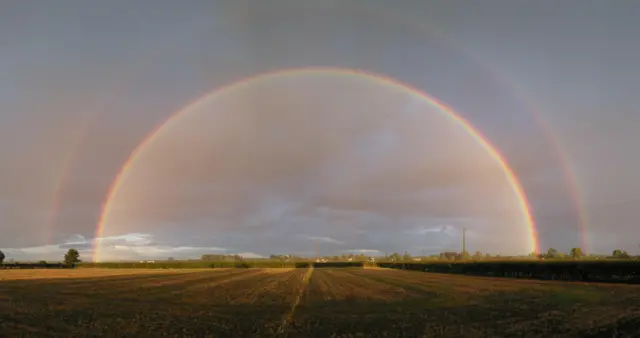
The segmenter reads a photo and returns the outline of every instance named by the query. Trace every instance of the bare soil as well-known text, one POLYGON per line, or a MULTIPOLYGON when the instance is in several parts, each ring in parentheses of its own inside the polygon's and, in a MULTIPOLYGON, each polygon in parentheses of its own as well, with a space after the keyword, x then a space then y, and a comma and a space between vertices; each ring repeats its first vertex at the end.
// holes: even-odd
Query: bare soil
POLYGON ((143 270, 139 269, 14 270, 0 271, 0 337, 86 337, 107 336, 130 337, 240 337, 271 336, 310 337, 628 337, 640 337, 640 286, 574 283, 460 276, 385 269, 338 268, 318 268, 313 270, 296 269, 143 270))

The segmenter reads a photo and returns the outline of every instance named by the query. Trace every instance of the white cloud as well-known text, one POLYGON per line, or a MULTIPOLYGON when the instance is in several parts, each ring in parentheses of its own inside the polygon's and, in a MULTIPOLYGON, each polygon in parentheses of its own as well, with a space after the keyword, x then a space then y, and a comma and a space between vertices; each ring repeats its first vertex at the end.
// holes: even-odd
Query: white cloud
POLYGON ((151 234, 137 233, 131 233, 129 234, 114 236, 96 238, 96 242, 102 243, 117 242, 124 242, 132 244, 141 245, 151 244, 153 236, 151 234))
POLYGON ((374 249, 350 249, 352 250, 347 250, 347 252, 355 253, 370 254, 368 255, 381 254, 382 252, 382 251, 374 249))
POLYGON ((302 235, 299 237, 301 237, 306 240, 312 241, 316 241, 324 243, 336 244, 341 245, 346 244, 343 242, 330 237, 322 236, 318 236, 302 235))
POLYGON ((236 254, 246 259, 249 258, 264 258, 266 257, 252 252, 245 252, 236 254))
MULTIPOLYGON (((210 246, 178 246, 162 245, 155 242, 153 235, 141 233, 133 233, 122 235, 98 238, 94 241, 100 245, 100 256, 101 261, 146 258, 164 259, 169 257, 180 258, 198 258, 203 254, 224 252, 228 254, 233 254, 225 248, 210 246)), ((11 248, 5 251, 8 259, 23 260, 38 260, 61 261, 67 249, 76 248, 81 254, 81 259, 91 261, 94 253, 94 242, 80 235, 72 235, 67 241, 58 245, 49 245, 19 248, 11 248)), ((240 254, 244 257, 255 258, 260 256, 254 253, 247 252, 240 254)))
POLYGON ((406 231, 407 234, 418 235, 424 235, 430 233, 440 233, 445 234, 451 236, 457 235, 460 231, 453 226, 446 224, 448 225, 443 225, 432 227, 417 227, 406 231))

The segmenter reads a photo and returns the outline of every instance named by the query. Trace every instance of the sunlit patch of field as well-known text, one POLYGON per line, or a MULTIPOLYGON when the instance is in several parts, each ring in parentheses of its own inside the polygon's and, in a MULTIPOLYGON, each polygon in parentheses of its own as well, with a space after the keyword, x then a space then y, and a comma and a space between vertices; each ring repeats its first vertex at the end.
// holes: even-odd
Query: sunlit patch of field
POLYGON ((223 336, 238 337, 273 336, 365 336, 416 337, 610 337, 614 334, 640 332, 640 286, 573 283, 461 276, 386 269, 338 268, 292 269, 207 269, 187 270, 139 269, 16 270, 0 272, 14 278, 0 280, 0 336, 66 337, 77 336, 223 336))
POLYGON ((261 270, 265 273, 269 273, 276 274, 286 273, 296 269, 297 268, 262 268, 261 270))
POLYGON ((384 269, 389 270, 391 269, 381 267, 374 265, 365 265, 364 264, 363 269, 368 269, 377 270, 384 269))
POLYGON ((151 274, 181 274, 202 271, 205 269, 130 269, 88 268, 86 269, 6 269, 0 270, 0 281, 5 280, 19 280, 42 279, 65 278, 105 277, 106 276, 132 275, 151 274))

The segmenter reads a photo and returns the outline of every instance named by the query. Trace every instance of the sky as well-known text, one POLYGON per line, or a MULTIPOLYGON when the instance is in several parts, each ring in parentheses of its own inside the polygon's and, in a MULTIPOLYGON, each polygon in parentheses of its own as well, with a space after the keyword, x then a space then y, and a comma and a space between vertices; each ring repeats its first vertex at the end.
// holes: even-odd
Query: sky
POLYGON ((284 253, 313 256, 318 242, 322 254, 408 252, 415 255, 460 250, 461 228, 468 228, 468 249, 498 254, 527 254, 530 250, 528 232, 518 200, 501 167, 464 129, 439 108, 402 88, 338 71, 299 72, 292 76, 268 76, 216 94, 211 93, 239 80, 278 70, 324 67, 361 70, 391 78, 447 104, 493 144, 516 174, 529 201, 541 251, 552 247, 565 251, 581 245, 586 252, 609 253, 617 248, 639 253, 640 235, 635 209, 640 202, 639 160, 634 151, 637 143, 640 44, 636 37, 640 4, 633 0, 612 2, 580 0, 521 2, 491 0, 403 1, 281 1, 87 1, 65 0, 54 2, 11 0, 0 7, 0 248, 9 258, 19 260, 60 259, 68 247, 78 248, 84 260, 91 260, 98 242, 102 260, 193 258, 212 253, 241 254, 249 258, 284 253), (95 231, 111 185, 134 149, 174 113, 191 105, 179 119, 165 125, 141 150, 111 201, 99 239, 95 231))

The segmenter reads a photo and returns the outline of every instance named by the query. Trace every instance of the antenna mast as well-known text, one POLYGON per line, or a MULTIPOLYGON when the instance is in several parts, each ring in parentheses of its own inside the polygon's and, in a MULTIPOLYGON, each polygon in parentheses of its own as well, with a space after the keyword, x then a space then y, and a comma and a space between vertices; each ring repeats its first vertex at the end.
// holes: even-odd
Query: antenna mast
POLYGON ((466 252, 466 233, 467 229, 465 228, 463 228, 462 235, 462 253, 463 257, 465 256, 466 252))

